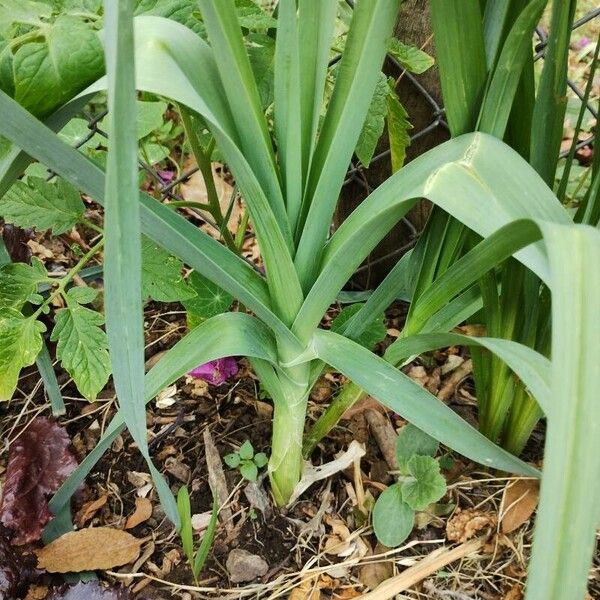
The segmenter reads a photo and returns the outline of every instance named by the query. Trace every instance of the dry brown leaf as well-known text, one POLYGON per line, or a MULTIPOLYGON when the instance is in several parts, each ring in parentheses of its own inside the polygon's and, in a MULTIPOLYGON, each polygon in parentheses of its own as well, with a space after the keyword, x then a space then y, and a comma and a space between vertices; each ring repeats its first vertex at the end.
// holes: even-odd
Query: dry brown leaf
POLYGON ((538 504, 539 496, 539 481, 536 479, 518 479, 508 484, 504 491, 500 509, 500 520, 502 532, 506 534, 516 530, 530 518, 538 504))
POLYGON ((321 600, 321 582, 313 577, 303 581, 300 585, 293 590, 287 600, 321 600))
POLYGON ((523 596, 523 587, 519 584, 515 584, 506 594, 502 600, 522 600, 523 596))
POLYGON ((78 512, 75 518, 75 523, 80 527, 82 527, 95 516, 96 512, 106 504, 109 497, 105 494, 100 497, 96 500, 85 503, 82 507, 78 512))
MULTIPOLYGON (((372 590, 384 581, 392 577, 394 571, 393 564, 393 560, 384 560, 366 564, 359 569, 358 578, 361 583, 372 590)), ((381 553, 387 550, 384 546, 378 543, 374 550, 375 555, 381 553)))
POLYGON ((36 585, 32 585, 28 590, 27 594, 24 600, 44 600, 48 595, 48 591, 49 591, 47 586, 36 585))
POLYGON ((136 505, 134 513, 128 517, 125 525, 125 529, 131 529, 144 522, 150 518, 153 510, 152 503, 148 498, 142 497, 136 497, 135 501, 136 505))
POLYGON ((491 513, 473 509, 462 510, 458 507, 452 518, 447 522, 446 533, 448 540, 457 541, 463 543, 472 538, 481 530, 490 527, 495 527, 497 522, 496 515, 491 513))
POLYGON ((38 566, 50 572, 62 573, 114 568, 136 560, 139 555, 142 541, 126 532, 107 527, 85 529, 68 533, 58 538, 47 546, 37 551, 38 566))

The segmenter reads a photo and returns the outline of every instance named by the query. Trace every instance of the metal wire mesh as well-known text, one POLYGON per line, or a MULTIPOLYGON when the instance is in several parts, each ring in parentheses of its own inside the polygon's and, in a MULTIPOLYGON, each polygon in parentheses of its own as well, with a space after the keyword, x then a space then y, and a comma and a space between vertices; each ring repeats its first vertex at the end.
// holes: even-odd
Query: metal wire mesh
MULTIPOLYGON (((431 118, 429 123, 411 134, 411 143, 422 138, 435 135, 439 128, 448 129, 443 108, 421 83, 420 77, 405 71, 394 57, 388 54, 387 58, 396 68, 402 78, 409 82, 416 94, 420 95, 430 107, 431 118)), ((182 200, 177 191, 179 184, 187 182, 191 176, 198 171, 197 167, 188 169, 171 181, 164 180, 155 166, 140 161, 140 167, 150 176, 154 188, 161 199, 182 200)), ((343 186, 357 184, 363 188, 365 197, 373 189, 369 181, 369 169, 375 168, 384 161, 389 161, 390 150, 388 149, 374 155, 368 170, 354 157, 351 162, 343 186)), ((84 115, 88 121, 89 133, 77 143, 75 147, 81 147, 96 134, 106 137, 105 133, 99 128, 99 124, 107 112, 103 111, 95 115, 84 115)), ((547 34, 539 27, 536 31, 535 60, 543 60, 546 52, 547 34)), ((595 19, 600 19, 600 8, 596 8, 576 21, 573 26, 573 32, 595 19)), ((584 93, 572 79, 568 79, 568 86, 580 100, 584 101, 584 93)), ((595 136, 593 133, 577 143, 577 149, 593 145, 595 136)), ((400 248, 391 253, 370 261, 370 265, 380 262, 400 253, 404 249, 400 248)), ((595 120, 599 113, 589 100, 586 104, 586 109, 595 120)), ((207 220, 208 225, 216 227, 214 223, 207 220)), ((413 229, 413 236, 417 236, 417 231, 413 229)), ((565 151, 561 156, 566 156, 569 151, 565 151)), ((411 227, 410 223, 406 222, 407 227, 411 227)))

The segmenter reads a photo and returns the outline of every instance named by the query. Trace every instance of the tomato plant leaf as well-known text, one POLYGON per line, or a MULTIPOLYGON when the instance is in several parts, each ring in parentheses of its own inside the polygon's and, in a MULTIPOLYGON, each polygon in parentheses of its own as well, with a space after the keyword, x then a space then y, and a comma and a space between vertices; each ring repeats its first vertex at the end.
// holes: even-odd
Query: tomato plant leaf
POLYGON ((403 43, 397 39, 392 37, 388 42, 388 46, 387 50, 400 64, 403 68, 412 73, 416 74, 420 74, 428 70, 435 62, 433 58, 425 52, 414 46, 408 45, 403 43))
POLYGON ((88 302, 93 300, 93 296, 86 292, 79 291, 87 288, 73 288, 67 295, 68 303, 67 307, 59 310, 56 314, 54 328, 51 335, 51 340, 57 342, 56 354, 84 397, 91 401, 95 400, 98 394, 107 383, 111 370, 106 333, 100 328, 104 323, 104 316, 91 309, 81 306, 80 302, 88 302))
POLYGON ((33 228, 39 231, 51 229, 54 235, 58 235, 71 229, 84 214, 84 205, 77 190, 70 184, 62 179, 58 179, 56 183, 50 183, 39 177, 29 177, 27 182, 18 181, 7 191, 0 204, 0 215, 8 222, 23 228, 33 228))
POLYGON ((12 263, 4 265, 0 269, 0 309, 7 308, 12 308, 19 310, 31 296, 37 292, 38 284, 48 279, 48 275, 43 263, 36 258, 33 258, 31 265, 20 263, 12 263))
POLYGON ((440 499, 446 493, 446 481, 440 473, 439 463, 433 458, 429 456, 413 456, 408 462, 407 466, 409 472, 414 478, 414 480, 401 483, 401 492, 403 501, 409 505, 413 510, 424 510, 430 504, 440 499))
POLYGON ((386 546, 392 548, 400 545, 410 534, 413 528, 414 522, 414 511, 403 501, 400 486, 400 484, 393 484, 386 489, 378 498, 373 510, 373 527, 378 540, 386 546))
POLYGON ((376 86, 366 118, 355 149, 355 153, 358 158, 365 167, 369 166, 379 140, 384 130, 386 111, 386 101, 389 91, 386 76, 381 72, 376 86))
POLYGON ((19 374, 22 368, 33 364, 42 347, 42 341, 41 332, 45 330, 45 325, 31 317, 27 318, 16 310, 10 308, 0 309, 0 401, 10 399, 16 388, 19 374))
POLYGON ((46 417, 35 417, 10 444, 6 478, 0 508, 0 521, 15 532, 14 544, 21 545, 40 539, 43 527, 48 523, 52 516, 48 508, 48 496, 56 490, 77 466, 77 462, 69 449, 70 439, 65 429, 46 417))
POLYGON ((182 261, 167 252, 147 237, 142 237, 142 296, 144 300, 151 299, 163 302, 173 302, 194 297, 194 291, 185 281, 182 274, 183 266, 182 261))
POLYGON ((394 173, 402 167, 406 158, 406 149, 411 144, 411 139, 408 131, 413 127, 408 119, 408 113, 400 101, 391 81, 386 99, 388 134, 391 156, 392 173, 394 173))

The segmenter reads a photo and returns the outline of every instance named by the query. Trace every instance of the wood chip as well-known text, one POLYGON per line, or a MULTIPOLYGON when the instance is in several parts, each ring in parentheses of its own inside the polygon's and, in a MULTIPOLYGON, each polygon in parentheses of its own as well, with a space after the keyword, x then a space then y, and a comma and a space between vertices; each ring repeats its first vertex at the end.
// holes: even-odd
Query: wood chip
POLYGON ((381 450, 383 456, 391 471, 399 471, 399 466, 395 449, 398 436, 387 417, 376 411, 371 409, 366 409, 365 415, 372 434, 381 450))
POLYGON ((37 551, 38 567, 54 573, 80 572, 89 570, 108 569, 123 565, 136 560, 139 555, 142 540, 136 538, 127 532, 107 527, 85 529, 68 533, 58 538, 47 546, 37 551))
POLYGON ((507 534, 516 530, 530 518, 538 504, 539 496, 539 480, 535 479, 518 479, 508 484, 504 491, 500 509, 500 517, 501 529, 503 533, 507 534))
POLYGON ((131 529, 144 522, 150 518, 153 510, 152 503, 148 498, 142 497, 136 497, 135 501, 136 505, 134 513, 128 517, 125 525, 125 529, 131 529))

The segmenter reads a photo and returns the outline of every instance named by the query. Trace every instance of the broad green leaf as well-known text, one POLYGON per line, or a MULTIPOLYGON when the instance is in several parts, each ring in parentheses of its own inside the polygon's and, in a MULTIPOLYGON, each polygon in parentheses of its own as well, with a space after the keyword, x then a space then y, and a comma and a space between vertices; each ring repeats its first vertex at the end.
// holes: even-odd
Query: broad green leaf
POLYGON ((416 74, 420 74, 428 70, 435 62, 433 58, 425 52, 417 47, 405 44, 393 36, 388 42, 387 52, 397 60, 403 68, 412 73, 416 74))
POLYGON ((96 133, 90 138, 90 131, 89 122, 81 118, 74 118, 63 127, 58 134, 60 138, 73 147, 77 147, 81 150, 84 150, 96 148, 100 145, 106 145, 106 138, 103 137, 96 133))
POLYGON ((271 36, 260 33, 250 33, 245 38, 248 55, 260 96, 261 104, 265 109, 273 103, 274 97, 273 77, 275 53, 275 40, 271 36))
POLYGON ((12 58, 14 97, 24 107, 37 116, 45 116, 72 98, 79 92, 102 75, 104 67, 102 47, 98 34, 89 25, 77 18, 62 15, 51 25, 44 29, 44 39, 23 44, 17 49, 12 58))
POLYGON ((250 460, 242 462, 240 469, 241 476, 245 479, 252 482, 256 481, 258 474, 258 469, 256 464, 250 460))
MULTIPOLYGON (((137 139, 141 139, 145 137, 162 126, 164 122, 164 114, 167 108, 167 103, 160 101, 141 101, 136 101, 137 117, 137 139)), ((100 129, 106 133, 110 138, 110 119, 106 117, 100 122, 100 129)))
POLYGON ((414 526, 414 511, 403 501, 400 484, 393 484, 386 489, 378 498, 373 509, 373 527, 377 538, 381 543, 390 548, 399 546, 402 542, 408 538, 414 526))
POLYGON ((107 382, 111 371, 110 360, 107 350, 108 344, 106 335, 101 327, 104 323, 104 318, 102 314, 80 305, 80 301, 90 301, 89 297, 74 290, 82 290, 90 288, 73 288, 68 294, 68 306, 58 311, 55 317, 55 326, 51 335, 51 340, 57 342, 56 354, 62 365, 73 379, 78 389, 87 400, 94 401, 107 382))
POLYGON ((31 266, 23 263, 10 263, 5 265, 0 268, 0 309, 7 308, 21 309, 25 303, 32 295, 37 293, 38 286, 40 283, 48 281, 48 275, 43 263, 36 258, 33 258, 31 266))
POLYGON ((253 446, 249 440, 246 440, 242 445, 238 451, 239 455, 242 460, 248 460, 253 458, 254 452, 253 446))
POLYGON ((29 176, 27 182, 19 181, 13 185, 0 201, 0 215, 9 223, 25 228, 33 228, 40 231, 51 229, 54 235, 58 235, 71 229, 83 215, 85 207, 76 188, 63 179, 58 179, 56 183, 50 183, 41 178, 29 176))
POLYGON ((428 505, 439 500, 446 493, 446 482, 444 478, 440 473, 439 463, 435 459, 430 456, 414 456, 407 462, 407 467, 409 474, 415 479, 411 481, 402 482, 401 489, 402 499, 414 510, 425 510, 428 505))
POLYGON ((255 454, 253 458, 253 461, 259 469, 267 465, 268 461, 268 458, 266 454, 262 452, 255 454))
POLYGON ((172 302, 194 298, 194 291, 188 286, 183 277, 183 262, 167 252, 147 237, 142 237, 142 296, 143 300, 151 299, 162 302, 172 302))
POLYGON ((31 317, 27 318, 14 309, 2 308, 0 312, 0 401, 9 400, 12 396, 16 388, 19 374, 22 368, 33 364, 42 347, 42 338, 41 333, 46 329, 42 323, 31 317))
POLYGON ((393 87, 390 84, 386 98, 387 112, 387 127, 390 146, 392 171, 393 174, 400 169, 404 164, 406 157, 406 149, 411 144, 411 139, 408 133, 412 126, 408 119, 408 113, 400 101, 393 87))
POLYGON ((205 320, 209 318, 225 312, 230 308, 233 300, 232 296, 203 276, 196 271, 193 271, 188 278, 188 286, 196 295, 182 302, 187 312, 188 323, 190 327, 194 327, 205 320))
POLYGON ((389 91, 386 74, 380 73, 366 118, 356 146, 355 153, 358 158, 364 166, 368 168, 375 151, 377 144, 383 133, 385 124, 385 118, 387 111, 387 99, 389 91))
POLYGON ((206 37, 205 28, 201 18, 197 0, 137 0, 135 10, 135 16, 157 16, 171 19, 187 27, 199 35, 206 37))
POLYGON ((15 23, 37 27, 44 24, 43 19, 47 19, 51 16, 52 12, 51 8, 46 3, 29 0, 0 0, 0 35, 5 34, 8 27, 15 23))
POLYGON ((413 456, 425 456, 434 457, 439 447, 439 442, 409 422, 399 433, 396 443, 396 454, 400 468, 403 472, 407 472, 408 468, 408 463, 413 456))
MULTIPOLYGON (((371 350, 386 337, 386 328, 384 322, 384 314, 378 314, 375 319, 371 316, 367 325, 359 336, 353 339, 361 345, 371 350)), ((353 318, 361 309, 365 305, 362 303, 357 303, 344 307, 331 324, 331 331, 344 334, 346 328, 350 323, 353 318)))

